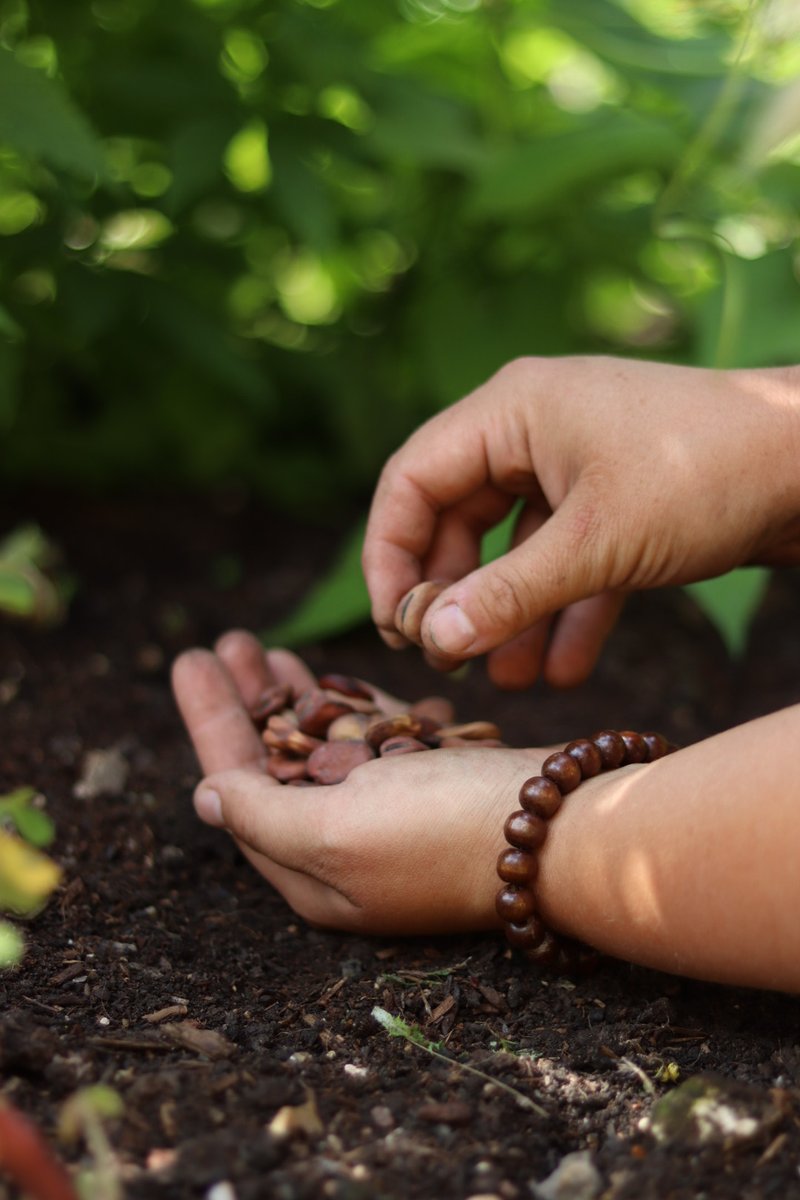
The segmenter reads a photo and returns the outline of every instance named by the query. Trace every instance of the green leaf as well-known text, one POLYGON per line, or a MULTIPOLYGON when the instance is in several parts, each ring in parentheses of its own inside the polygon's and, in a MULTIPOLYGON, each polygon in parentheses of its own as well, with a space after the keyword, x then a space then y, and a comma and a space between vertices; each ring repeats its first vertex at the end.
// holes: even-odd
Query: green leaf
POLYGON ((18 963, 24 951, 24 941, 18 929, 5 921, 0 921, 0 969, 5 969, 18 963))
POLYGON ((610 178, 632 169, 669 168, 677 161, 682 143, 675 131, 663 122, 620 111, 613 115, 591 118, 568 132, 498 151, 486 168, 479 175, 465 213, 474 219, 522 214, 533 217, 555 209, 568 198, 585 202, 584 188, 600 179, 610 178))
POLYGON ((361 521, 348 537, 333 566, 321 583, 312 589, 293 614, 263 634, 263 641, 273 645, 297 646, 308 642, 342 633, 367 621, 370 613, 370 602, 360 563, 360 559, 366 523, 361 521))
POLYGON ((751 620, 760 603, 770 576, 769 570, 762 568, 743 568, 717 578, 687 585, 687 591, 715 625, 732 656, 737 657, 743 652, 751 620))
POLYGON ((35 611, 37 602, 37 590, 31 579, 19 573, 17 569, 5 569, 0 565, 0 610, 15 616, 29 616, 35 611))
POLYGON ((86 176, 105 176, 105 165, 102 145, 87 120, 75 105, 60 82, 49 78, 39 70, 22 65, 10 51, 0 50, 0 141, 35 159, 41 158, 54 166, 86 176))
POLYGON ((50 845, 55 837, 55 827, 50 817, 39 809, 27 806, 15 811, 12 815, 18 833, 32 845, 40 848, 50 845))

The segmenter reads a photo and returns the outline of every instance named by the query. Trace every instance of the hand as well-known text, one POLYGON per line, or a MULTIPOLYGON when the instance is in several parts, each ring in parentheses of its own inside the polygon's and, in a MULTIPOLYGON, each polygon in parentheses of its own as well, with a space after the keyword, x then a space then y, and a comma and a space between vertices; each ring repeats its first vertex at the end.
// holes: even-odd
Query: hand
POLYGON ((387 643, 398 648, 408 639, 397 604, 423 580, 445 580, 447 585, 426 611, 418 639, 434 664, 451 668, 463 659, 490 651, 489 672, 500 687, 528 687, 542 668, 548 681, 559 686, 575 685, 588 675, 629 591, 697 580, 748 562, 783 564, 800 562, 800 485, 797 470, 800 410, 800 371, 722 372, 606 358, 520 359, 508 365, 484 386, 420 428, 387 464, 378 483, 365 540, 363 563, 377 625, 387 643), (478 567, 482 535, 505 516, 519 497, 524 501, 510 551, 489 566, 478 567))
POLYGON ((317 925, 367 932, 410 933, 473 930, 498 926, 493 900, 499 886, 495 872, 496 857, 504 847, 503 826, 522 782, 537 771, 550 750, 448 749, 377 760, 358 767, 339 785, 305 789, 285 787, 265 774, 265 749, 247 710, 270 683, 286 682, 302 692, 316 683, 302 661, 284 650, 265 652, 254 636, 238 631, 223 636, 215 651, 193 650, 179 657, 173 669, 174 693, 206 776, 194 794, 198 814, 209 823, 230 831, 252 864, 277 888, 300 916, 317 925))

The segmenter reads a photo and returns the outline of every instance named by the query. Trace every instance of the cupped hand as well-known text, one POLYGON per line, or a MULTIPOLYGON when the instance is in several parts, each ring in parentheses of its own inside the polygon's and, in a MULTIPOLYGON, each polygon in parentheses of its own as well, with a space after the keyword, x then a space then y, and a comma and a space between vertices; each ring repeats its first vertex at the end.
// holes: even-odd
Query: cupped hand
POLYGON ((489 652, 489 673, 500 687, 527 687, 542 669, 547 680, 561 687, 580 682, 591 670, 627 592, 710 577, 747 562, 800 563, 800 487, 795 466, 800 442, 800 370, 723 372, 608 358, 520 359, 508 365, 480 389, 423 425, 387 463, 376 490, 365 539, 363 564, 378 629, 392 647, 417 640, 435 665, 451 667, 466 658, 489 652), (490 565, 479 567, 481 538, 522 499, 511 550, 490 565), (444 583, 412 632, 404 619, 405 597, 425 580, 444 583))
MULTIPOLYGON (((488 748, 444 749, 376 760, 358 767, 339 785, 310 788, 286 787, 265 773, 265 749, 247 710, 270 683, 286 682, 299 692, 315 685, 314 676, 297 657, 281 649, 265 652, 254 636, 237 630, 221 638, 214 651, 192 650, 179 657, 172 671, 177 702, 205 774, 195 793, 195 806, 202 819, 231 833, 249 860, 301 917, 318 926, 382 933, 432 933, 495 927, 496 857, 504 847, 503 822, 515 807, 520 783, 537 771, 549 751, 488 748)), ((393 701, 381 693, 380 702, 387 709, 393 701)))

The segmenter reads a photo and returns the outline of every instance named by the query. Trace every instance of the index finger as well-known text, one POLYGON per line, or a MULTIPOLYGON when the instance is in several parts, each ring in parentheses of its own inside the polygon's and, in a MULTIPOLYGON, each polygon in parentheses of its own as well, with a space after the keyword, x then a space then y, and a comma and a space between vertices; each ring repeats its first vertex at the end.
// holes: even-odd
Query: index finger
POLYGON ((172 680, 175 697, 204 773, 250 766, 263 766, 266 758, 265 747, 244 705, 239 691, 230 673, 218 657, 209 651, 197 649, 188 651, 179 657, 173 667, 172 680))
POLYGON ((394 623, 394 613, 399 599, 422 579, 422 563, 434 543, 441 512, 478 491, 488 482, 486 461, 479 429, 462 420, 455 410, 447 410, 419 429, 389 461, 381 474, 372 503, 364 541, 362 564, 372 603, 373 620, 385 639, 395 646, 401 644, 394 623))

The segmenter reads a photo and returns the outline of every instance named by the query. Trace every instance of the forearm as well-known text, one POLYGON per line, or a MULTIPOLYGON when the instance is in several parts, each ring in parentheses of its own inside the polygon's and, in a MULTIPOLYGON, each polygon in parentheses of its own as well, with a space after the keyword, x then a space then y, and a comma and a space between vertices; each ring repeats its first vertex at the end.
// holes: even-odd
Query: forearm
POLYGON ((552 822, 543 854, 537 892, 544 917, 556 927, 614 955, 667 971, 732 983, 800 992, 800 778, 796 765, 800 731, 800 706, 795 706, 689 747, 651 765, 630 768, 583 783, 552 822))

